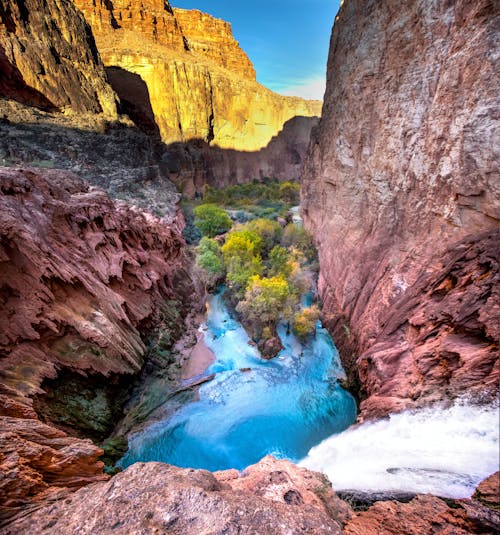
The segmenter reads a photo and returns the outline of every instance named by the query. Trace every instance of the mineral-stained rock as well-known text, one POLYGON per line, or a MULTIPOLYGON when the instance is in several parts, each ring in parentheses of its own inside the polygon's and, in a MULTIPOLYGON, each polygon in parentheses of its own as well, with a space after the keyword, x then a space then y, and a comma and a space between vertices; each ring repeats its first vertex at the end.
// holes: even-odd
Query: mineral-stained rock
POLYGON ((200 139, 223 148, 254 151, 263 148, 280 131, 287 120, 295 116, 319 116, 321 102, 278 95, 255 82, 253 66, 234 40, 228 24, 196 11, 173 10, 168 2, 153 0, 135 0, 131 2, 101 2, 91 3, 84 0, 75 0, 77 7, 81 9, 92 26, 98 48, 105 65, 114 68, 113 86, 119 94, 140 76, 147 89, 135 104, 136 108, 146 114, 151 110, 163 142, 168 143, 200 139))
POLYGON ((305 225, 312 231, 318 246, 321 267, 320 286, 326 320, 355 386, 355 370, 359 367, 363 417, 379 416, 398 409, 458 395, 467 391, 495 393, 499 374, 499 256, 500 181, 498 132, 499 78, 495 63, 498 52, 499 4, 490 0, 445 2, 419 0, 402 4, 394 0, 351 0, 344 2, 334 26, 329 57, 327 86, 322 118, 310 146, 303 179, 302 199, 305 225))
POLYGON ((106 377, 110 389, 124 376, 138 374, 144 362, 145 345, 143 338, 165 318, 180 318, 181 299, 187 300, 190 291, 182 286, 189 283, 184 272, 183 241, 178 227, 165 225, 157 218, 110 199, 102 190, 88 187, 82 180, 67 172, 0 168, 0 372, 0 425, 1 501, 7 506, 19 505, 51 487, 79 486, 102 478, 102 463, 96 459, 102 452, 90 442, 67 436, 64 432, 39 422, 33 407, 33 396, 37 396, 36 410, 50 423, 56 414, 61 428, 78 431, 78 410, 96 420, 113 418, 113 400, 106 399, 106 377), (44 387, 64 372, 65 383, 59 393, 68 398, 57 400, 53 406, 44 399, 44 387), (81 392, 68 390, 71 377, 78 377, 82 385, 81 392), (86 387, 92 388, 92 375, 100 376, 100 390, 87 393, 86 387), (68 401, 69 415, 61 414, 59 403, 68 401))
POLYGON ((31 533, 61 534, 166 533, 173 535, 240 533, 247 535, 267 533, 289 535, 302 533, 341 534, 341 522, 349 513, 349 507, 334 496, 323 476, 297 467, 288 462, 266 459, 240 475, 235 471, 227 471, 214 474, 203 470, 183 469, 160 463, 136 463, 107 483, 91 485, 78 491, 65 500, 44 507, 4 528, 4 534, 31 533))
POLYGON ((486 479, 478 486, 474 495, 474 498, 491 507, 496 507, 494 508, 500 509, 500 472, 497 472, 486 479))
POLYGON ((327 478, 320 474, 268 456, 242 472, 231 470, 211 473, 204 470, 184 469, 160 463, 136 463, 107 482, 92 484, 52 504, 48 504, 30 514, 19 517, 3 528, 5 535, 24 533, 36 534, 41 533, 66 535, 72 533, 99 535, 115 533, 166 533, 174 535, 256 534, 326 534, 330 533, 356 535, 427 535, 433 532, 448 535, 484 534, 494 535, 499 513, 473 499, 461 500, 445 500, 429 495, 417 496, 408 503, 393 501, 377 502, 365 511, 354 512, 350 506, 335 495, 327 478))
POLYGON ((439 498, 429 495, 419 495, 408 503, 403 503, 392 501, 377 502, 366 511, 356 514, 347 524, 344 529, 345 535, 401 535, 426 535, 432 533, 438 533, 444 535, 467 535, 477 533, 496 535, 500 515, 498 511, 492 510, 473 500, 451 500, 447 502, 439 498))
POLYGON ((14 99, 27 104, 47 109, 64 109, 78 112, 103 113, 111 117, 116 117, 116 96, 107 82, 104 70, 89 26, 73 4, 64 0, 24 0, 20 2, 9 0, 0 0, 0 96, 14 99))

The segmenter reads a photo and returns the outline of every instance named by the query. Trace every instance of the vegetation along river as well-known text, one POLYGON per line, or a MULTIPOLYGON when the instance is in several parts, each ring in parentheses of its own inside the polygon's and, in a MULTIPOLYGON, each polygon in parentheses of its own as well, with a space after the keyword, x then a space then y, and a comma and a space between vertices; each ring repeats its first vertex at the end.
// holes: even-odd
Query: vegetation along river
POLYGON ((217 357, 206 373, 215 373, 215 378, 200 388, 199 400, 184 406, 170 418, 153 424, 129 439, 129 450, 120 463, 123 468, 137 461, 162 461, 179 466, 217 470, 232 468, 241 469, 256 462, 267 454, 296 461, 304 457, 312 447, 328 436, 346 429, 356 418, 356 402, 338 383, 337 379, 344 376, 336 348, 326 330, 318 322, 317 335, 301 342, 282 325, 278 325, 278 333, 284 348, 277 357, 269 361, 261 358, 257 348, 249 344, 249 338, 243 327, 229 312, 223 300, 224 289, 220 289, 215 295, 209 297, 205 334, 205 342, 217 357))

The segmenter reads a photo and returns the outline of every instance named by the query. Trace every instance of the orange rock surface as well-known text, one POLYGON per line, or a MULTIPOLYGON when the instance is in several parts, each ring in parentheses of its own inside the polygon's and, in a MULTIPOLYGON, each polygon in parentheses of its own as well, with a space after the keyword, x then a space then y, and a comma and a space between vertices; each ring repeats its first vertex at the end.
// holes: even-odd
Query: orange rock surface
POLYGON ((250 61, 234 39, 228 23, 197 11, 172 9, 168 2, 159 1, 107 2, 92 3, 85 0, 74 0, 92 26, 98 48, 105 65, 114 70, 113 86, 119 94, 131 85, 133 78, 139 76, 147 89, 141 97, 142 101, 135 104, 145 110, 151 109, 162 140, 166 143, 199 139, 226 149, 253 151, 263 148, 282 129, 285 122, 295 116, 315 116, 320 114, 321 103, 294 97, 285 97, 272 92, 255 81, 255 72, 250 61))

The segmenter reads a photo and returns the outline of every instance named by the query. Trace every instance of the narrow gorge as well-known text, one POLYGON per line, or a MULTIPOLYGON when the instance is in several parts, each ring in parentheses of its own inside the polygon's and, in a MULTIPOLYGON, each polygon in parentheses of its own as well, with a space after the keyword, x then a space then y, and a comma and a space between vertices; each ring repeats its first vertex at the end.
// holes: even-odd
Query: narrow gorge
MULTIPOLYGON (((277 36, 296 17, 305 34, 291 36, 285 47, 321 37, 306 33, 309 16, 318 6, 253 6, 253 26, 246 32, 235 21, 249 16, 245 3, 231 5, 235 25, 196 9, 196 2, 157 0, 0 0, 0 534, 344 534, 353 535, 496 534, 500 528, 499 403, 500 369, 500 244, 499 93, 500 7, 493 0, 417 0, 403 5, 393 0, 345 0, 335 3, 323 101, 278 94, 256 80, 271 55, 254 64, 235 36, 262 49, 263 34, 275 25, 277 36)), ((272 65, 273 76, 284 76, 285 63, 272 65)))

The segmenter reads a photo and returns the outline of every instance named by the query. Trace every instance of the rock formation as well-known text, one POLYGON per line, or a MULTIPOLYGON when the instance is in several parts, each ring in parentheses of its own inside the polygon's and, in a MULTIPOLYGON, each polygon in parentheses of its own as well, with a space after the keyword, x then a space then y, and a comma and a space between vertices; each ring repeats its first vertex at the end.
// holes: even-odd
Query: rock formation
POLYGON ((430 496, 418 496, 409 503, 378 502, 364 512, 356 513, 349 505, 334 494, 325 476, 299 468, 289 462, 266 457, 240 474, 235 470, 212 473, 203 470, 183 469, 160 463, 137 463, 107 482, 90 485, 52 504, 48 504, 27 516, 19 518, 4 528, 5 535, 23 533, 38 534, 75 533, 99 535, 115 533, 168 533, 172 535, 183 535, 197 533, 212 535, 223 533, 253 535, 264 533, 295 535, 301 533, 322 534, 379 535, 383 532, 392 535, 425 535, 435 532, 458 535, 480 533, 494 535, 499 513, 475 500, 443 500, 430 496))
POLYGON ((198 194, 203 194, 206 184, 215 187, 222 187, 233 184, 246 183, 256 180, 261 180, 267 177, 280 180, 300 180, 304 160, 312 130, 318 123, 318 117, 304 117, 296 116, 286 122, 277 136, 273 137, 267 146, 257 151, 241 151, 212 147, 206 143, 198 142, 171 144, 163 154, 162 160, 172 181, 176 184, 186 197, 194 197, 198 194))
POLYGON ((103 66, 99 57, 89 25, 71 3, 61 0, 46 2, 39 0, 25 0, 21 2, 0 0, 0 9, 0 97, 10 98, 34 106, 46 109, 54 109, 78 112, 103 113, 111 117, 116 117, 116 96, 107 82, 103 66))
MULTIPOLYGON (((58 487, 78 486, 103 478, 101 462, 96 459, 103 452, 89 441, 72 438, 76 436, 103 438, 109 434, 121 413, 120 405, 134 376, 140 372, 145 361, 146 343, 158 328, 169 323, 182 330, 181 316, 190 295, 189 280, 184 271, 183 242, 178 227, 165 225, 159 219, 112 200, 101 190, 89 187, 80 179, 66 172, 0 168, 0 345, 2 357, 0 361, 0 465, 4 475, 0 484, 3 512, 58 487)), ((176 336, 171 328, 168 336, 176 336)), ((159 351, 154 358, 162 359, 159 351)))
POLYGON ((174 8, 173 12, 182 32, 186 39, 187 49, 195 54, 204 56, 233 73, 254 81, 256 74, 254 67, 247 55, 239 46, 238 42, 233 39, 231 25, 227 22, 216 18, 197 10, 189 10, 174 8))
POLYGON ((252 65, 245 54, 234 40, 228 24, 197 11, 173 10, 168 2, 156 0, 125 2, 102 2, 90 3, 84 0, 74 0, 92 26, 99 51, 106 67, 113 69, 113 87, 121 97, 133 80, 139 77, 148 89, 134 105, 141 115, 152 113, 163 142, 168 143, 198 139, 223 148, 250 151, 261 149, 281 130, 285 121, 295 116, 319 116, 320 103, 276 94, 257 83, 252 65))
POLYGON ((403 5, 397 1, 351 0, 343 4, 334 26, 328 64, 328 79, 322 118, 309 150, 302 190, 304 221, 315 237, 321 264, 320 288, 326 319, 354 383, 355 369, 359 368, 362 419, 468 392, 494 395, 498 389, 500 332, 499 256, 500 246, 499 152, 494 132, 498 131, 498 69, 494 68, 498 49, 499 5, 491 0, 446 2, 416 1, 403 5))

